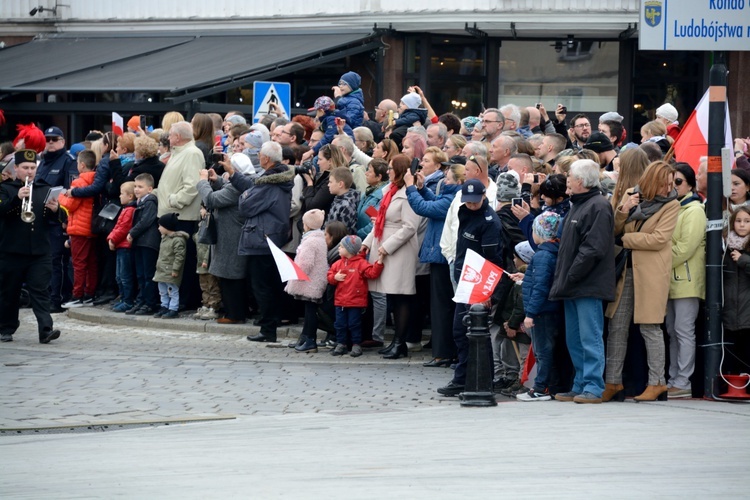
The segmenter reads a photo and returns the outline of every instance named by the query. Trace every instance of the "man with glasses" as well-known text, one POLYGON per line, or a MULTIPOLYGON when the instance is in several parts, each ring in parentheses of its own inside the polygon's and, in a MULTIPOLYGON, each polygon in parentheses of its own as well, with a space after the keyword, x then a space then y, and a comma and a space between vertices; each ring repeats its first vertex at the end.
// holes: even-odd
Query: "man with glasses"
POLYGON ((502 113, 497 108, 488 108, 474 128, 479 127, 483 137, 483 142, 489 144, 497 138, 503 131, 505 124, 505 119, 502 113))
MULTIPOLYGON (((72 179, 77 176, 77 166, 75 160, 67 153, 65 138, 60 128, 53 126, 45 130, 46 147, 38 167, 35 180, 44 182, 52 187, 62 187, 68 190, 72 179)), ((65 236, 60 221, 56 219, 47 219, 49 241, 52 260, 52 276, 50 282, 51 291, 50 298, 50 313, 60 313, 66 310, 61 308, 61 303, 67 302, 72 291, 72 283, 71 276, 66 272, 69 268, 70 253, 64 248, 65 236)))
POLYGON ((578 150, 582 149, 590 136, 592 132, 591 124, 588 118, 585 114, 578 114, 573 117, 568 134, 573 148, 578 150))

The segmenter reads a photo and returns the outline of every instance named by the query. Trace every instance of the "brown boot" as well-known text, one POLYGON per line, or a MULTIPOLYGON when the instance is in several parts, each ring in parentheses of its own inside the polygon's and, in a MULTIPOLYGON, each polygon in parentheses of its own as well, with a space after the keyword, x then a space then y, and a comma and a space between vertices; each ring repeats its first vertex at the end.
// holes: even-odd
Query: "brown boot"
POLYGON ((622 384, 613 384, 605 383, 605 389, 602 395, 602 401, 607 402, 612 400, 620 402, 623 402, 625 398, 624 387, 622 384))
POLYGON ((668 389, 666 385, 648 385, 645 390, 641 395, 634 397, 635 401, 667 401, 667 393, 668 389))

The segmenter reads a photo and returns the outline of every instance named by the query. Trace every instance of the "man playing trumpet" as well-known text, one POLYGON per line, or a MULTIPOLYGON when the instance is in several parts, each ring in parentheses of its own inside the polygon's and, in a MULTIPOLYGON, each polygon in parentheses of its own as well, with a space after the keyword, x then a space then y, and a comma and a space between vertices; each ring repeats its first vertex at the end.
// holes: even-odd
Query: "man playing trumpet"
POLYGON ((38 322, 39 342, 45 344, 60 337, 60 331, 53 329, 53 322, 51 317, 48 286, 50 282, 52 269, 50 247, 48 237, 49 221, 59 219, 57 198, 48 197, 50 186, 42 180, 34 181, 37 169, 37 156, 34 150, 25 149, 15 152, 15 179, 0 183, 0 277, 0 342, 10 342, 19 326, 19 316, 21 287, 24 282, 31 298, 31 305, 38 322))

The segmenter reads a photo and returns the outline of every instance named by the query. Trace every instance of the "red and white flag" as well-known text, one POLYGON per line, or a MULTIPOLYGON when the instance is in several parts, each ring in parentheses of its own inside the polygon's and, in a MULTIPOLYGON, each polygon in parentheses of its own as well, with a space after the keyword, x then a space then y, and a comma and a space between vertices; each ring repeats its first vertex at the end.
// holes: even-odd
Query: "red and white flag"
MULTIPOLYGON (((680 162, 687 162, 697 172, 700 162, 700 158, 708 155, 708 134, 709 112, 709 93, 707 90, 695 110, 692 112, 675 141, 673 147, 676 160, 680 162)), ((726 104, 725 133, 725 147, 731 148, 733 143, 731 132, 728 104, 726 104)))
POLYGON ((266 237, 269 247, 271 251, 282 282, 286 282, 292 280, 310 281, 310 279, 294 261, 273 243, 270 238, 266 237))
POLYGON ((123 117, 116 112, 112 112, 112 130, 115 135, 119 136, 123 136, 124 130, 123 131, 124 124, 123 117))
POLYGON ((488 261, 472 250, 468 248, 465 258, 462 270, 453 301, 458 303, 471 304, 486 302, 491 296, 496 286, 502 277, 503 269, 488 261))

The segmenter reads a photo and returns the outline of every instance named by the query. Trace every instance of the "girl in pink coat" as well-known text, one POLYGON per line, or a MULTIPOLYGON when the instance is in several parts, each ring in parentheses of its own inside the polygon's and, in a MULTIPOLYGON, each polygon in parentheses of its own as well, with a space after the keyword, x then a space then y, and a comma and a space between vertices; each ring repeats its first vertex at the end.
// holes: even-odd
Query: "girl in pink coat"
POLYGON ((299 341, 295 343, 295 351, 300 352, 317 352, 317 308, 323 297, 326 288, 328 267, 327 256, 328 251, 324 233, 321 229, 325 218, 325 211, 314 209, 306 212, 302 219, 304 232, 294 260, 311 281, 291 280, 287 283, 285 291, 296 299, 304 303, 305 312, 303 329, 299 341))

